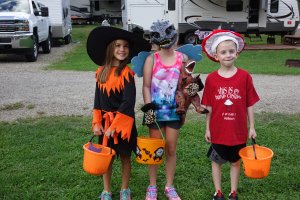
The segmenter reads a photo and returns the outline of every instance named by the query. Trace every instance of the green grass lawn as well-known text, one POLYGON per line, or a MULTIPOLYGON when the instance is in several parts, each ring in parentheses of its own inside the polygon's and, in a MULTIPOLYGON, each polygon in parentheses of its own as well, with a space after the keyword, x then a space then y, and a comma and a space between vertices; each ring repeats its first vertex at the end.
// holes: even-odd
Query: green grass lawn
MULTIPOLYGON (((83 152, 82 145, 88 141, 92 134, 90 130, 91 118, 87 117, 48 117, 39 119, 21 120, 9 123, 0 122, 0 132, 1 136, 0 145, 1 160, 0 165, 0 199, 11 200, 23 199, 28 200, 47 199, 51 200, 56 199, 96 199, 103 187, 101 178, 84 173, 82 166, 83 152)), ((300 159, 299 145, 300 115, 290 115, 262 113, 256 115, 256 129, 258 136, 256 141, 260 145, 268 147, 274 151, 274 156, 272 160, 269 176, 264 179, 250 179, 241 174, 239 189, 240 199, 246 200, 261 199, 276 199, 280 200, 293 199, 298 199, 300 195, 300 176, 299 171, 300 159)), ((210 194, 214 191, 211 177, 210 162, 205 156, 209 145, 204 139, 204 115, 194 115, 190 114, 188 122, 181 130, 177 153, 178 157, 178 162, 175 180, 175 184, 183 200, 198 200, 211 199, 210 194)), ((130 186, 133 192, 133 200, 143 200, 148 181, 147 165, 137 164, 133 159, 133 167, 132 178, 130 186)), ((120 179, 120 160, 115 160, 112 187, 115 199, 119 199, 120 179)), ((226 194, 230 191, 229 170, 229 165, 225 164, 223 172, 223 189, 226 194)), ((163 166, 161 166, 158 177, 159 199, 165 199, 162 192, 165 178, 163 166)), ((139 135, 146 135, 146 129, 139 126, 139 135)))
MULTIPOLYGON (((236 62, 236 66, 243 68, 247 70, 253 74, 261 74, 284 75, 300 75, 300 68, 292 67, 286 67, 284 62, 288 59, 300 59, 300 50, 259 50, 255 51, 251 50, 252 51, 243 51, 236 62)), ((96 71, 97 65, 92 62, 88 56, 86 52, 86 39, 91 30, 97 26, 74 26, 73 31, 73 40, 79 44, 70 52, 66 53, 64 61, 60 61, 49 66, 50 69, 72 70, 87 71, 96 71)), ((203 57, 202 61, 197 64, 195 71, 195 73, 209 73, 215 70, 219 67, 218 63, 213 62, 208 59, 204 53, 202 53, 203 57)), ((245 38, 248 45, 257 44, 266 44, 266 39, 263 35, 263 41, 254 42, 250 42, 249 38, 245 38)), ((279 43, 280 38, 276 38, 276 43, 279 43)))
MULTIPOLYGON (((300 60, 300 50, 268 50, 246 51, 244 50, 239 56, 235 64, 238 67, 248 70, 252 74, 278 75, 300 75, 300 67, 286 67, 284 62, 288 59, 296 59, 300 60)), ((209 59, 202 53, 203 57, 202 61, 197 64, 195 72, 198 73, 202 73, 206 74, 218 69, 219 67, 219 63, 213 62, 209 59)))

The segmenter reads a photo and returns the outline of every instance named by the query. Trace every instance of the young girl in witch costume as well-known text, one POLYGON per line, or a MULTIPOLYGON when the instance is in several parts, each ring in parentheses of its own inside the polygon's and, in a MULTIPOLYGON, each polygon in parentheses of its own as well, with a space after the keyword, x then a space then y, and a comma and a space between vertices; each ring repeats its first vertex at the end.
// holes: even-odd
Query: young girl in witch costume
POLYGON ((206 130, 205 137, 206 141, 212 143, 208 151, 207 155, 212 162, 212 175, 215 188, 214 200, 225 200, 221 187, 221 166, 228 161, 231 163, 230 169, 231 189, 229 196, 229 200, 237 200, 237 190, 240 171, 240 163, 239 150, 246 146, 247 139, 247 135, 251 138, 256 138, 256 132, 254 126, 254 115, 253 106, 259 99, 253 84, 251 75, 246 71, 236 67, 235 62, 239 53, 244 49, 244 40, 240 34, 226 30, 215 30, 206 37, 202 43, 202 48, 210 60, 220 63, 220 68, 216 71, 208 75, 205 84, 202 101, 202 104, 207 106, 208 112, 206 120, 206 130), (247 129, 247 121, 249 121, 249 135, 247 129))
MULTIPOLYGON (((129 63, 130 59, 141 51, 151 51, 151 45, 145 40, 135 36, 131 33, 121 29, 110 27, 96 27, 90 34, 87 41, 87 48, 88 54, 93 61, 100 66, 96 72, 96 88, 95 92, 93 116, 92 127, 94 134, 100 136, 98 141, 105 145, 110 145, 120 157, 122 165, 122 184, 120 194, 120 200, 131 200, 131 192, 129 188, 129 181, 131 173, 131 152, 136 150, 137 136, 137 132, 135 124, 135 116, 134 112, 136 93, 134 74, 127 64, 129 63)), ((113 161, 112 161, 106 174, 103 175, 104 188, 99 198, 102 200, 112 200, 111 186, 110 188, 113 161)))

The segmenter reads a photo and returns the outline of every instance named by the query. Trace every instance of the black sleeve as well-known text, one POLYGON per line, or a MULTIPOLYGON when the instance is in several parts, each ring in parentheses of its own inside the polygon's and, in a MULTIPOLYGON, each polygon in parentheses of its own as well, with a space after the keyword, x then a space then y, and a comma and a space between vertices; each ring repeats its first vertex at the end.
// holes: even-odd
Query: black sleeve
POLYGON ((96 109, 101 110, 100 95, 100 90, 98 84, 98 82, 96 82, 95 96, 94 99, 94 109, 96 109))
POLYGON ((133 76, 129 75, 129 81, 125 80, 124 83, 125 86, 123 92, 122 102, 118 110, 118 112, 122 113, 131 117, 134 118, 134 110, 136 99, 136 90, 135 81, 133 76))

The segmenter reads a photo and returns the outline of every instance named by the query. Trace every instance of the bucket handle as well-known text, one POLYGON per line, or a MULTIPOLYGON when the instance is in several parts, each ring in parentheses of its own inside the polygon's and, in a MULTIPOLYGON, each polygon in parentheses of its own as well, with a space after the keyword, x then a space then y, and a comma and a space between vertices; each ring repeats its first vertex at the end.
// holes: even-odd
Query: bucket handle
MULTIPOLYGON (((160 127, 159 126, 156 120, 154 120, 155 123, 158 128, 159 131, 163 140, 165 141, 165 138, 160 127)), ((144 125, 144 124, 143 123, 143 125, 144 125)), ((142 125, 142 127, 143 127, 143 126, 142 125)))
POLYGON ((254 152, 254 157, 256 161, 257 159, 255 147, 256 142, 254 138, 251 138, 253 150, 254 152))
POLYGON ((165 137, 164 137, 162 132, 156 120, 155 119, 155 124, 156 124, 161 135, 163 140, 165 141, 165 137))
MULTIPOLYGON (((112 139, 109 139, 110 153, 111 155, 112 153, 112 148, 111 147, 113 146, 113 142, 112 139)), ((92 139, 93 140, 95 136, 96 136, 98 135, 93 135, 89 141, 89 143, 93 144, 92 143, 92 139)), ((100 135, 99 137, 99 144, 100 142, 100 135)))

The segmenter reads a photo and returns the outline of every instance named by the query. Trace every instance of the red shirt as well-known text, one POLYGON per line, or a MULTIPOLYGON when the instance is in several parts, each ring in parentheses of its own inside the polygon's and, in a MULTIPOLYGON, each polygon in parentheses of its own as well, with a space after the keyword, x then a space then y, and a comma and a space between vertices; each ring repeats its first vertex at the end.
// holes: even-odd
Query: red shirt
POLYGON ((247 121, 247 108, 255 104, 259 99, 253 84, 251 75, 246 71, 238 68, 237 71, 231 78, 225 78, 219 75, 217 71, 211 73, 207 77, 203 94, 202 103, 204 105, 211 106, 212 110, 210 123, 211 143, 220 144, 231 146, 246 143, 248 134, 247 121))

